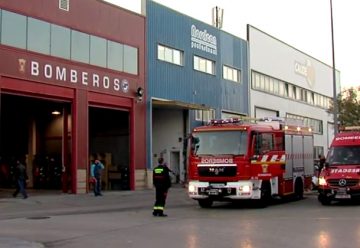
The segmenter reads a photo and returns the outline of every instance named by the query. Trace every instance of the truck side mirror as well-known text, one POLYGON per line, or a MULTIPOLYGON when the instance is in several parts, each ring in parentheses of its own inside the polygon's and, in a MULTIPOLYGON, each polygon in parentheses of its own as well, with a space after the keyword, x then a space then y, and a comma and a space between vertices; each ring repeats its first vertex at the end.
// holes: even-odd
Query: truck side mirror
POLYGON ((195 151, 199 148, 200 139, 197 137, 192 137, 191 140, 191 148, 194 152, 195 151))

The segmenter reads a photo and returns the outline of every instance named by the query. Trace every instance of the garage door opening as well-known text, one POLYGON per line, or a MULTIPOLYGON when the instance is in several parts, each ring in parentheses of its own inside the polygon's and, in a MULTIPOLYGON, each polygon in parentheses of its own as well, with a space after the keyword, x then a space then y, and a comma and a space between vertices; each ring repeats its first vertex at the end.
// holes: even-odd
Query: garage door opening
POLYGON ((29 179, 28 188, 41 189, 58 190, 70 186, 70 175, 64 178, 65 173, 70 172, 71 150, 71 122, 71 104, 68 102, 55 101, 8 94, 1 94, 0 139, 0 188, 15 188, 15 183, 14 179, 15 163, 16 159, 20 159, 26 166, 29 179))
POLYGON ((102 188, 105 190, 130 190, 130 147, 129 112, 120 110, 91 107, 89 109, 89 145, 90 163, 96 159, 98 159, 104 164, 105 168, 102 173, 102 188))

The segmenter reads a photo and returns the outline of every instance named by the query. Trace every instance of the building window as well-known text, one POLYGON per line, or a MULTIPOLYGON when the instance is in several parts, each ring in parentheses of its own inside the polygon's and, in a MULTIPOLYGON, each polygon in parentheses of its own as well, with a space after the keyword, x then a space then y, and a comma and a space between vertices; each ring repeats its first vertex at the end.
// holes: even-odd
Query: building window
POLYGON ((138 52, 136 48, 130 46, 124 45, 124 63, 123 61, 124 67, 124 72, 125 72, 136 75, 138 74, 138 52))
POLYGON ((251 85, 252 89, 261 91, 291 99, 299 102, 303 102, 313 106, 317 106, 326 109, 328 109, 333 98, 329 97, 323 96, 319 94, 303 88, 294 85, 262 74, 254 71, 252 71, 251 76, 251 85))
POLYGON ((69 11, 69 1, 71 0, 59 0, 59 8, 62 10, 69 11))
POLYGON ((286 118, 301 120, 304 126, 311 127, 313 132, 313 133, 320 134, 322 135, 323 133, 323 122, 324 121, 311 118, 306 117, 293 114, 287 113, 286 116, 286 118))
POLYGON ((2 12, 1 33, 1 42, 2 44, 12 46, 17 48, 26 49, 26 38, 27 22, 27 18, 24 16, 18 14, 3 10, 2 12))
POLYGON ((223 77, 224 79, 239 83, 240 83, 240 75, 241 75, 239 70, 229 67, 224 65, 223 68, 223 77))
MULTIPOLYGON (((62 58, 124 72, 136 75, 138 74, 138 49, 134 47, 115 42, 60 26, 54 24, 0 9, 0 43, 14 47, 62 58)), ((179 61, 180 56, 176 51, 173 56, 175 61, 179 61)))
POLYGON ((196 56, 194 56, 194 68, 195 70, 210 74, 215 75, 215 63, 214 61, 203 58, 196 56))
POLYGON ((70 51, 71 37, 70 33, 71 33, 69 28, 62 27, 54 24, 52 24, 51 27, 51 50, 50 55, 66 59, 70 59, 70 51))
POLYGON ((32 18, 28 18, 27 40, 27 49, 33 51, 38 52, 44 54, 50 54, 50 24, 46 22, 32 18))
POLYGON ((158 54, 157 58, 162 61, 165 61, 174 64, 179 65, 183 65, 183 51, 161 45, 158 45, 158 54))
POLYGON ((73 30, 72 29, 71 36, 71 59, 77 61, 85 63, 89 63, 89 51, 90 39, 89 35, 84 33, 73 30))
POLYGON ((195 110, 195 120, 198 121, 208 122, 213 119, 215 119, 215 110, 211 109, 212 110, 195 110))
POLYGON ((241 118, 246 117, 246 115, 238 114, 239 113, 224 112, 224 110, 221 114, 221 119, 237 118, 241 118))
POLYGON ((107 43, 106 39, 90 35, 90 64, 98 66, 105 67, 106 69, 107 63, 107 43))
POLYGON ((314 146, 313 151, 314 149, 314 159, 318 159, 320 157, 318 156, 324 155, 324 147, 320 146, 314 146))
POLYGON ((122 71, 123 71, 123 61, 124 45, 112 41, 108 41, 107 44, 108 48, 107 49, 107 60, 108 68, 115 70, 122 71))

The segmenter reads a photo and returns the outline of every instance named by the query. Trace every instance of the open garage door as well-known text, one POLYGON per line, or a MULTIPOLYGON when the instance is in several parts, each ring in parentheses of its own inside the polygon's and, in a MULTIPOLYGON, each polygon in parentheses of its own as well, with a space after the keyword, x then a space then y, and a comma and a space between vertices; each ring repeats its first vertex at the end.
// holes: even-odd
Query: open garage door
POLYGON ((29 179, 28 187, 36 189, 44 189, 59 190, 68 185, 70 176, 65 178, 63 177, 67 166, 70 166, 71 156, 70 132, 71 122, 70 114, 71 105, 69 102, 65 102, 22 96, 7 94, 1 94, 0 141, 0 154, 1 158, 0 183, 0 187, 5 188, 14 188, 14 177, 15 163, 16 159, 20 159, 26 166, 29 179))
POLYGON ((106 190, 130 190, 130 130, 129 128, 130 122, 129 112, 116 109, 110 109, 98 107, 89 107, 89 146, 90 162, 91 162, 98 158, 104 164, 105 168, 102 174, 102 188, 106 190))

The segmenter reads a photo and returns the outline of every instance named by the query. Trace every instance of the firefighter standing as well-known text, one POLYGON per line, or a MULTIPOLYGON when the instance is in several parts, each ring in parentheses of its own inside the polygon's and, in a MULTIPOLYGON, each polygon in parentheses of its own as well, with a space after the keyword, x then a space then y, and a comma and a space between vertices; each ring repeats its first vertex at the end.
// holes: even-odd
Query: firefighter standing
POLYGON ((156 189, 156 200, 153 209, 153 215, 156 216, 165 217, 168 215, 164 214, 164 209, 168 190, 171 186, 171 181, 169 173, 170 172, 168 167, 164 165, 164 159, 159 157, 158 162, 158 166, 155 167, 153 171, 153 183, 156 189))

